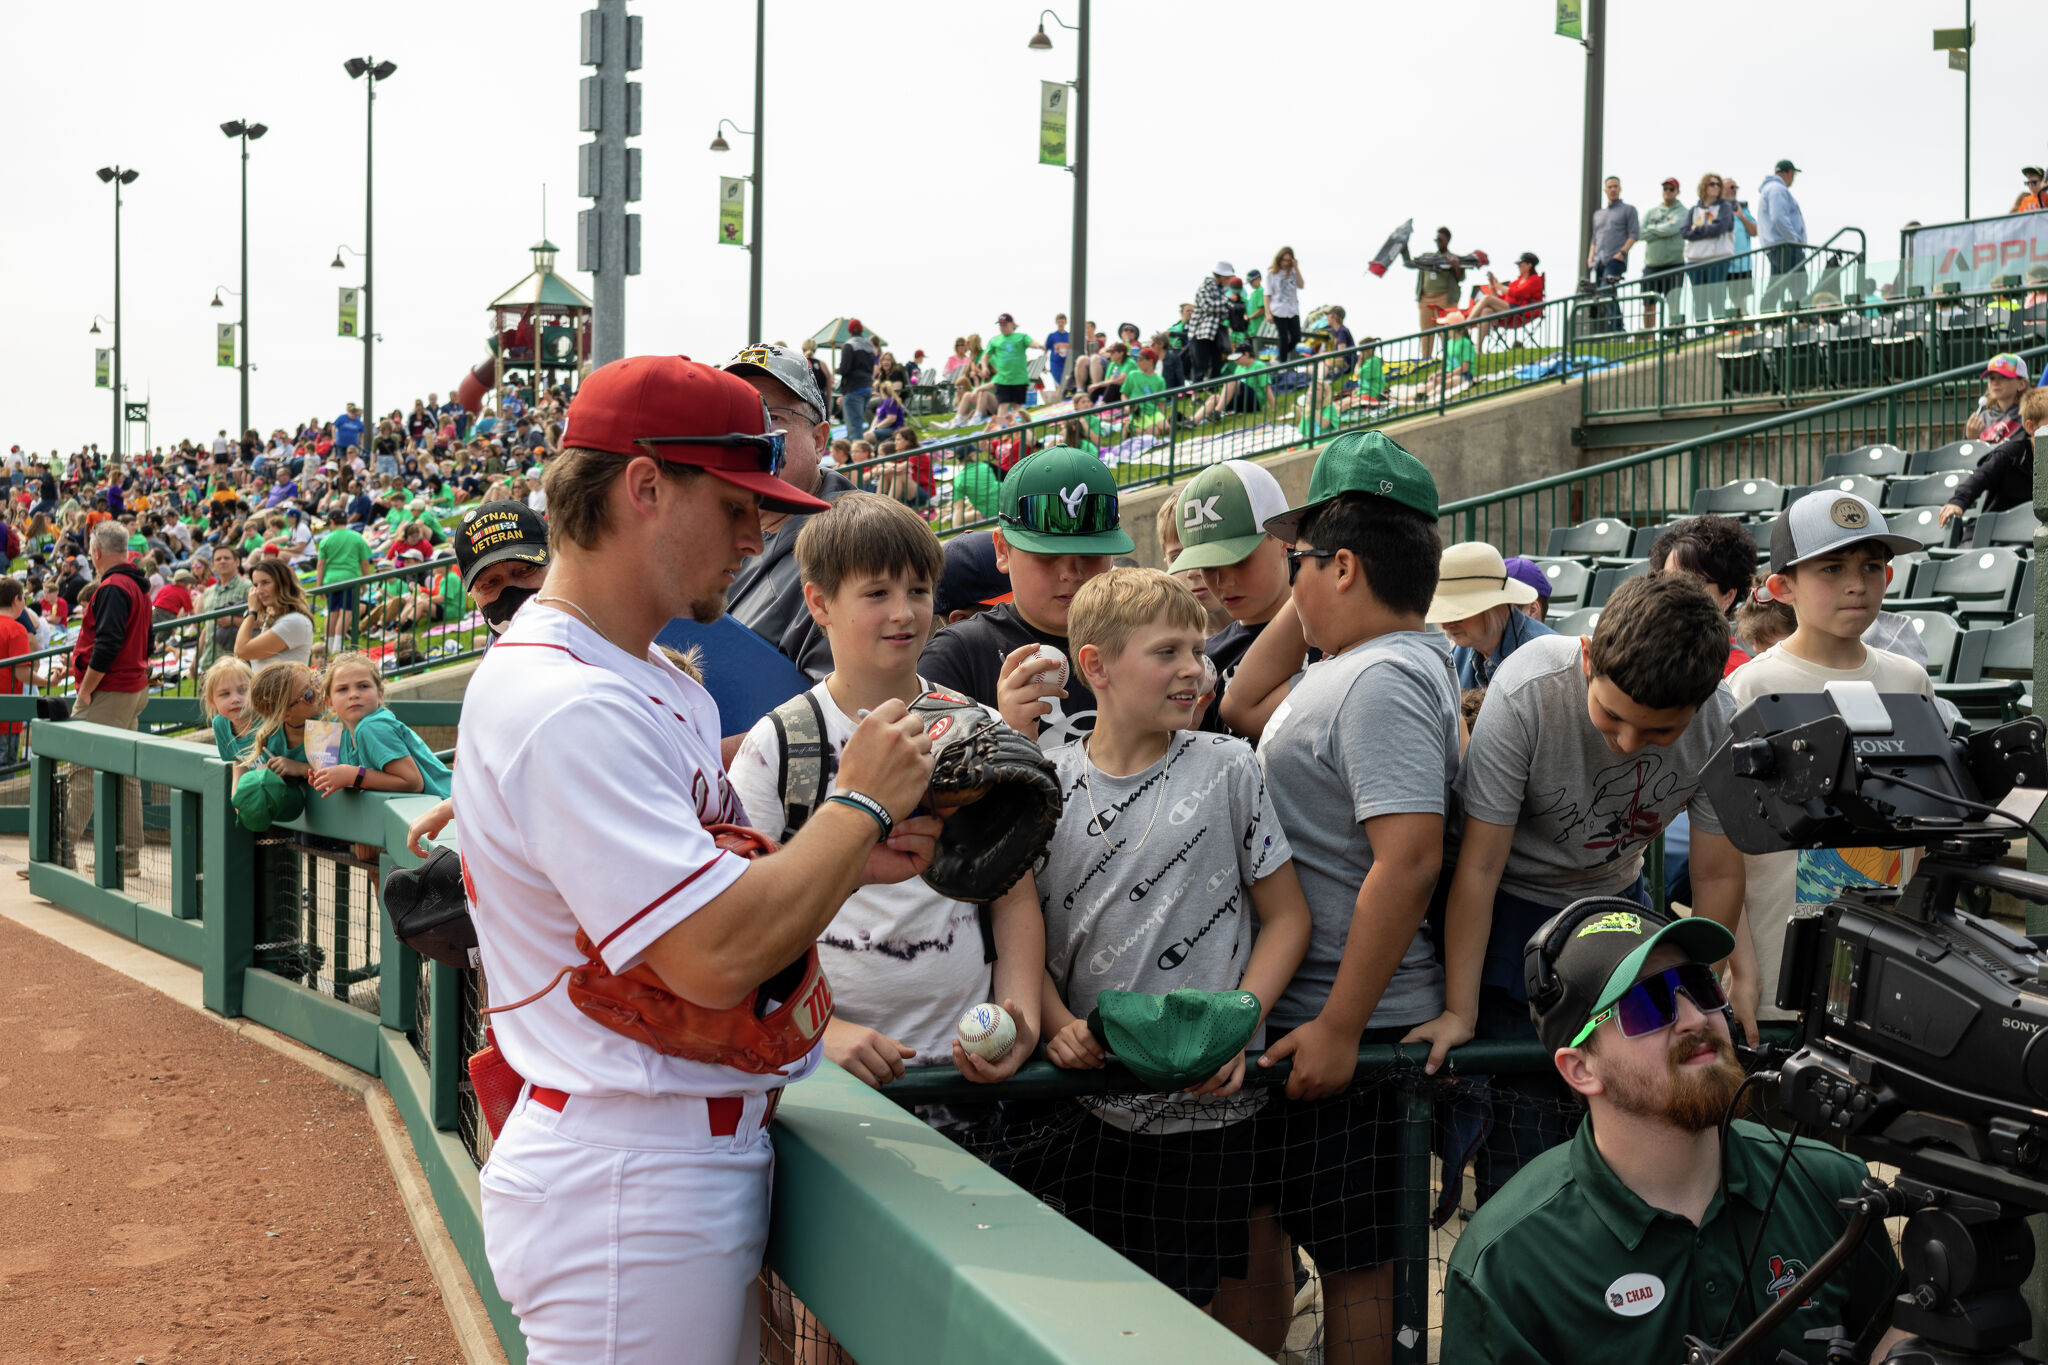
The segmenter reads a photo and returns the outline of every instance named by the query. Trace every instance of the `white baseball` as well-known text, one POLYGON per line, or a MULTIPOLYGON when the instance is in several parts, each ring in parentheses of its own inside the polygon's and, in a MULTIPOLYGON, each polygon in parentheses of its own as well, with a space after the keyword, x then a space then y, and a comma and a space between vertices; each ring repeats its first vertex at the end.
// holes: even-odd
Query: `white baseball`
POLYGON ((1043 667, 1028 679, 1031 685, 1064 688, 1069 678, 1069 664, 1063 653, 1052 645, 1040 644, 1031 658, 1030 663, 1043 663, 1043 667))
POLYGON ((957 1035, 965 1050, 991 1063, 1002 1061, 1014 1044, 1016 1031, 1012 1017, 1000 1006, 990 1002, 973 1006, 964 1013, 957 1026, 957 1035))
POLYGON ((1205 654, 1202 656, 1203 672, 1203 680, 1199 694, 1204 696, 1211 695, 1215 692, 1218 682, 1218 674, 1215 663, 1212 658, 1205 654))

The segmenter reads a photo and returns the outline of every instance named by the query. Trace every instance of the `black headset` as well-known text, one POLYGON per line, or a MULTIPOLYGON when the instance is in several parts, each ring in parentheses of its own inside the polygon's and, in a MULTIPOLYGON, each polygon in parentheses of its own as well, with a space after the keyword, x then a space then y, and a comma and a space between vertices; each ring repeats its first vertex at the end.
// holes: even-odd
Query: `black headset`
POLYGON ((1585 898, 1575 902, 1553 917, 1546 929, 1526 945, 1524 957, 1525 983, 1530 1004, 1541 1012, 1547 1012, 1561 1000, 1565 987, 1555 971, 1555 963, 1572 933, 1590 919, 1617 912, 1639 915, 1659 928, 1675 922, 1677 917, 1623 897, 1607 896, 1585 898))

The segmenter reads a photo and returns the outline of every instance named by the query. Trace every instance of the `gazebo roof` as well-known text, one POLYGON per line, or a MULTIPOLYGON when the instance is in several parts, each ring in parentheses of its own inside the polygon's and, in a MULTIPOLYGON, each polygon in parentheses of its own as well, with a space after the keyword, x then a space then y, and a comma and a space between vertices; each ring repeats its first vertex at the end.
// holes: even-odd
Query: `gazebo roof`
POLYGON ((593 308, 592 300, 556 273, 553 267, 558 248, 545 238, 531 248, 536 266, 530 274, 491 302, 490 308, 536 306, 589 310, 593 308))

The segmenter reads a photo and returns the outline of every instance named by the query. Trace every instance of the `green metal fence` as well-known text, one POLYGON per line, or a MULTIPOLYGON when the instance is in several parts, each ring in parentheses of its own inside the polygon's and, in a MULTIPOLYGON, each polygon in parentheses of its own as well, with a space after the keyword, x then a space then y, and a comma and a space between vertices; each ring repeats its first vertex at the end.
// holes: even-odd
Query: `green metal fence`
MULTIPOLYGON (((1880 442, 1910 451, 1931 449, 1962 438, 1965 421, 1977 406, 1983 357, 1968 364, 1783 415, 1778 415, 1445 505, 1442 529, 1447 541, 1484 540, 1510 555, 1544 555, 1551 531, 1605 517, 1636 527, 1655 525, 1691 513, 1695 491, 1742 480, 1768 480, 1788 489, 1819 481, 1825 455, 1880 442)), ((2038 345, 2019 352, 2037 367, 2048 354, 2048 346, 2038 345)))
MULTIPOLYGON (((842 471, 863 486, 921 501, 915 487, 930 483, 929 515, 941 535, 993 522, 993 479, 966 472, 977 463, 1006 468, 1025 453, 1057 443, 1088 448, 1112 468, 1123 490, 1177 481, 1221 460, 1252 458, 1323 441, 1344 431, 1380 426, 1411 417, 1438 416, 1461 405, 1617 368, 1655 355, 1669 340, 1660 329, 1628 330, 1644 311, 1688 307, 1687 283, 1668 295, 1635 282, 1584 301, 1569 293, 1502 313, 1340 349, 1309 339, 1310 353, 1165 390, 1141 400, 1066 398, 1019 410, 1010 424, 928 439, 949 429, 944 422, 911 423, 921 431, 916 449, 856 461, 842 471)), ((1803 248, 1805 262, 1786 275, 1807 289, 1838 261, 1860 259, 1861 230, 1849 228, 1819 247, 1803 248)), ((1761 278, 1771 277, 1763 252, 1742 257, 1761 278)))
MULTIPOLYGON (((1898 295, 1881 275, 1854 260, 1819 273, 1819 288, 1786 295, 1781 310, 1747 316, 1718 314, 1711 327, 1680 322, 1641 334, 1647 345, 1636 362, 1589 373, 1582 389, 1583 414, 1588 418, 1709 410, 1732 411, 1741 405, 1793 405, 1820 396, 1904 384, 1969 364, 1980 365, 1994 353, 2048 342, 2048 305, 2026 305, 2027 290, 2007 286, 1971 294, 1898 295)), ((1596 306, 1580 302, 1573 323, 1592 316, 1596 306)))

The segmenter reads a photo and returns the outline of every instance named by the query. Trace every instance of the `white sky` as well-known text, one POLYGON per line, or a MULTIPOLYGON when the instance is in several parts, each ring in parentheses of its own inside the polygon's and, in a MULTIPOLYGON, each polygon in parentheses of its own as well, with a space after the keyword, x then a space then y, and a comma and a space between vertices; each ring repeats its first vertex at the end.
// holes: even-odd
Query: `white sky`
MULTIPOLYGON (((12 2, 0 20, 11 62, 0 113, 14 133, 0 168, 13 323, 0 332, 0 443, 69 449, 111 437, 110 395, 92 387, 92 315, 112 313, 110 191, 91 173, 115 161, 142 171, 123 207, 125 374, 132 397, 151 397, 158 444, 235 424, 236 372, 215 367, 213 288, 238 276, 237 149, 216 127, 232 117, 269 124, 251 159, 253 423, 262 429, 337 411, 360 392, 361 343, 336 336, 336 288, 361 276, 328 268, 337 244, 363 242, 363 90, 340 66, 352 54, 400 64, 377 98, 378 408, 451 387, 484 354, 485 304, 527 272, 546 182, 549 233, 573 267, 575 192, 578 0, 363 0, 335 7, 271 0, 104 0, 89 8, 12 2)), ((1308 281, 1305 304, 1345 303, 1355 332, 1412 332, 1412 275, 1372 280, 1363 268, 1390 228, 1412 215, 1419 239, 1448 221, 1459 249, 1543 256, 1553 296, 1569 287, 1578 240, 1583 50, 1553 34, 1550 0, 1465 0, 1441 28, 1413 4, 1307 2, 1263 12, 1216 0, 1099 0, 1094 6, 1090 306, 1098 324, 1162 328, 1218 256, 1245 270, 1293 244, 1308 281)), ((766 331, 792 343, 837 314, 860 315, 903 356, 919 345, 936 355, 1008 309, 1040 336, 1068 297, 1071 176, 1036 164, 1038 81, 1072 78, 1073 35, 1053 27, 1053 53, 1026 50, 1041 5, 1020 0, 947 0, 882 10, 837 0, 769 0, 766 331)), ((1961 25, 1960 2, 1782 0, 1766 9, 1610 0, 1606 161, 1641 208, 1667 173, 1691 187, 1706 168, 1737 175, 1747 198, 1781 154, 1805 167, 1796 191, 1816 241, 1852 222, 1871 232, 1874 259, 1895 257, 1900 223, 1961 218, 1962 79, 1931 46, 1932 27, 1961 25)), ((705 150, 719 117, 752 123, 753 6, 741 0, 634 0, 645 21, 643 274, 628 282, 628 348, 721 360, 745 342, 748 255, 715 243, 716 177, 750 169, 746 140, 722 157, 705 150)), ((2036 77, 2041 19, 2028 0, 1978 0, 1973 207, 1983 217, 2011 204, 2021 162, 2044 159, 2036 77)))

